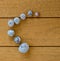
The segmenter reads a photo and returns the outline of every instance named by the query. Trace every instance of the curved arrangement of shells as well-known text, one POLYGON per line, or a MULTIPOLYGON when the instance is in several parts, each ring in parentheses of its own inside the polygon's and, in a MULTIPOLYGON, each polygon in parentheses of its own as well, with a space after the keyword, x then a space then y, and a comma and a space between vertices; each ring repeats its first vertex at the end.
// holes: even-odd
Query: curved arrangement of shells
MULTIPOLYGON (((29 50, 29 44, 25 43, 26 42, 22 43, 21 42, 21 37, 19 36, 15 36, 15 31, 13 29, 9 29, 11 30, 8 30, 7 34, 8 32, 8 36, 13 37, 14 42, 18 44, 21 43, 18 49, 19 51, 19 52, 23 53, 27 53, 29 50)), ((8 21, 8 26, 11 28, 15 26, 13 25, 17 25, 20 24, 21 20, 25 20, 26 18, 26 16, 23 12, 22 15, 21 13, 19 17, 15 17, 15 18, 8 21)), ((27 14, 29 16, 33 16, 33 13, 30 9, 27 14)), ((39 13, 37 12, 36 11, 34 15, 37 17, 39 16, 39 13)))

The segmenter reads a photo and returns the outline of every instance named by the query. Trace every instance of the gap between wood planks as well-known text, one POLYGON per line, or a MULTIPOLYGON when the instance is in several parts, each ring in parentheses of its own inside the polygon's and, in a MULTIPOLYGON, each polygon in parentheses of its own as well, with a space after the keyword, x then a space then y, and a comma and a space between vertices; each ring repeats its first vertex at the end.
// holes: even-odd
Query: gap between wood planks
MULTIPOLYGON (((60 18, 60 17, 25 17, 28 18, 60 18)), ((0 19, 12 19, 16 17, 14 17, 0 17, 0 19)))
MULTIPOLYGON (((60 47, 60 46, 28 46, 31 47, 60 47)), ((18 46, 0 46, 1 47, 20 47, 18 46)))

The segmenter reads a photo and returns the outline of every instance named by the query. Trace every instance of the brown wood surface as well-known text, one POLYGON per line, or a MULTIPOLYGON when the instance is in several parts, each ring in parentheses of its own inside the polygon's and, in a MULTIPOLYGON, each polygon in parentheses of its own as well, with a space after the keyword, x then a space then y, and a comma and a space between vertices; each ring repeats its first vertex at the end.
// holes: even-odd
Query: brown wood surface
POLYGON ((40 12, 40 17, 60 17, 60 0, 45 0, 47 1, 43 0, 23 0, 25 1, 21 0, 0 0, 0 15, 1 13, 0 17, 13 17, 21 15, 20 14, 24 12, 25 13, 29 12, 27 11, 31 9, 33 12, 37 12, 36 11, 40 12))
MULTIPOLYGON (((13 29, 15 30, 16 34, 17 35, 18 35, 22 38, 22 42, 26 42, 30 44, 30 46, 60 46, 60 18, 51 18, 53 19, 49 18, 30 18, 32 19, 28 18, 24 21, 21 21, 20 25, 14 27, 13 29)), ((7 22, 10 20, 8 19, 0 19, 0 24, 1 28, 0 26, 1 31, 0 29, 0 36, 1 34, 0 38, 1 42, 0 40, 0 46, 16 46, 16 45, 13 40, 12 38, 7 35, 7 31, 10 29, 7 24, 7 22)))
POLYGON ((29 52, 26 54, 20 54, 22 53, 18 52, 18 48, 16 47, 4 47, 2 48, 1 46, 0 51, 0 60, 3 61, 60 61, 60 48, 58 47, 59 48, 53 47, 55 48, 51 47, 53 48, 49 47, 31 47, 29 52))
POLYGON ((0 61, 60 61, 60 0, 0 0, 0 61), (11 38, 7 35, 7 31, 11 28, 9 28, 7 23, 8 23, 9 20, 14 18, 14 17, 18 16, 22 13, 25 13, 27 15, 27 13, 29 9, 30 11, 30 8, 33 12, 34 14, 36 11, 40 12, 40 14, 39 18, 37 18, 33 15, 32 17, 28 17, 28 15, 27 18, 25 21, 21 21, 20 25, 15 26, 17 25, 15 25, 13 29, 15 30, 16 34, 17 35, 21 36, 22 40, 21 44, 23 42, 27 42, 30 46, 30 51, 26 54, 22 54, 18 51, 18 47, 20 44, 19 45, 14 42, 12 38, 11 38))

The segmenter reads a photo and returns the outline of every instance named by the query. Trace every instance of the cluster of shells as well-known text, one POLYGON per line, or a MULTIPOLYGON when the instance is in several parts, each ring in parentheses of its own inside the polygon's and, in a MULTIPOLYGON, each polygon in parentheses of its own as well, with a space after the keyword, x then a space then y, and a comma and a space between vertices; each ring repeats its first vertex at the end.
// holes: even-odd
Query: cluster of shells
MULTIPOLYGON (((29 50, 29 44, 25 43, 26 42, 22 43, 21 42, 21 37, 19 36, 15 36, 15 31, 12 29, 11 28, 15 26, 13 25, 17 25, 21 23, 20 22, 23 20, 26 20, 26 14, 24 13, 22 13, 22 15, 21 13, 19 17, 15 17, 14 19, 8 20, 8 25, 10 28, 7 33, 8 33, 8 36, 13 37, 13 41, 16 43, 21 45, 19 46, 18 50, 19 52, 24 53, 28 52, 29 50), (20 44, 20 43, 21 43, 22 44, 20 44)), ((27 14, 28 16, 33 16, 33 13, 30 9, 27 14)), ((39 16, 39 13, 37 12, 36 11, 34 15, 37 17, 39 16)))

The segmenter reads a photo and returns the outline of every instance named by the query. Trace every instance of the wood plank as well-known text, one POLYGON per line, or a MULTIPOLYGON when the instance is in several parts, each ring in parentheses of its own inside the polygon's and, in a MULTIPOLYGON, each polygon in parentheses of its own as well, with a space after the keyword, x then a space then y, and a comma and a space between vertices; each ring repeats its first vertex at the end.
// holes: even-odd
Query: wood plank
MULTIPOLYGON (((17 25, 14 26, 16 27, 12 28, 15 30, 16 34, 17 35, 21 36, 22 40, 22 42, 26 42, 30 44, 30 46, 60 46, 60 18, 28 18, 24 21, 21 21, 20 25, 15 26, 17 25)), ((17 46, 17 44, 15 44, 12 38, 7 35, 7 31, 10 29, 7 24, 7 23, 9 19, 0 19, 0 46, 17 46)))
MULTIPOLYGON (((27 13, 27 11, 31 9, 32 10, 35 12, 37 11, 40 12, 40 17, 60 17, 60 0, 45 0, 47 1, 43 0, 23 0, 25 1, 21 0, 0 0, 0 17, 13 17, 18 16, 22 13, 24 12, 27 13)), ((35 16, 34 15, 34 17, 35 17, 35 16)))
POLYGON ((20 61, 60 61, 60 48, 52 48, 54 47, 50 48, 49 46, 49 48, 45 47, 42 48, 38 47, 31 47, 29 52, 26 54, 21 54, 21 53, 17 51, 19 50, 15 47, 0 47, 0 60, 3 61, 17 61, 15 60, 20 61))

